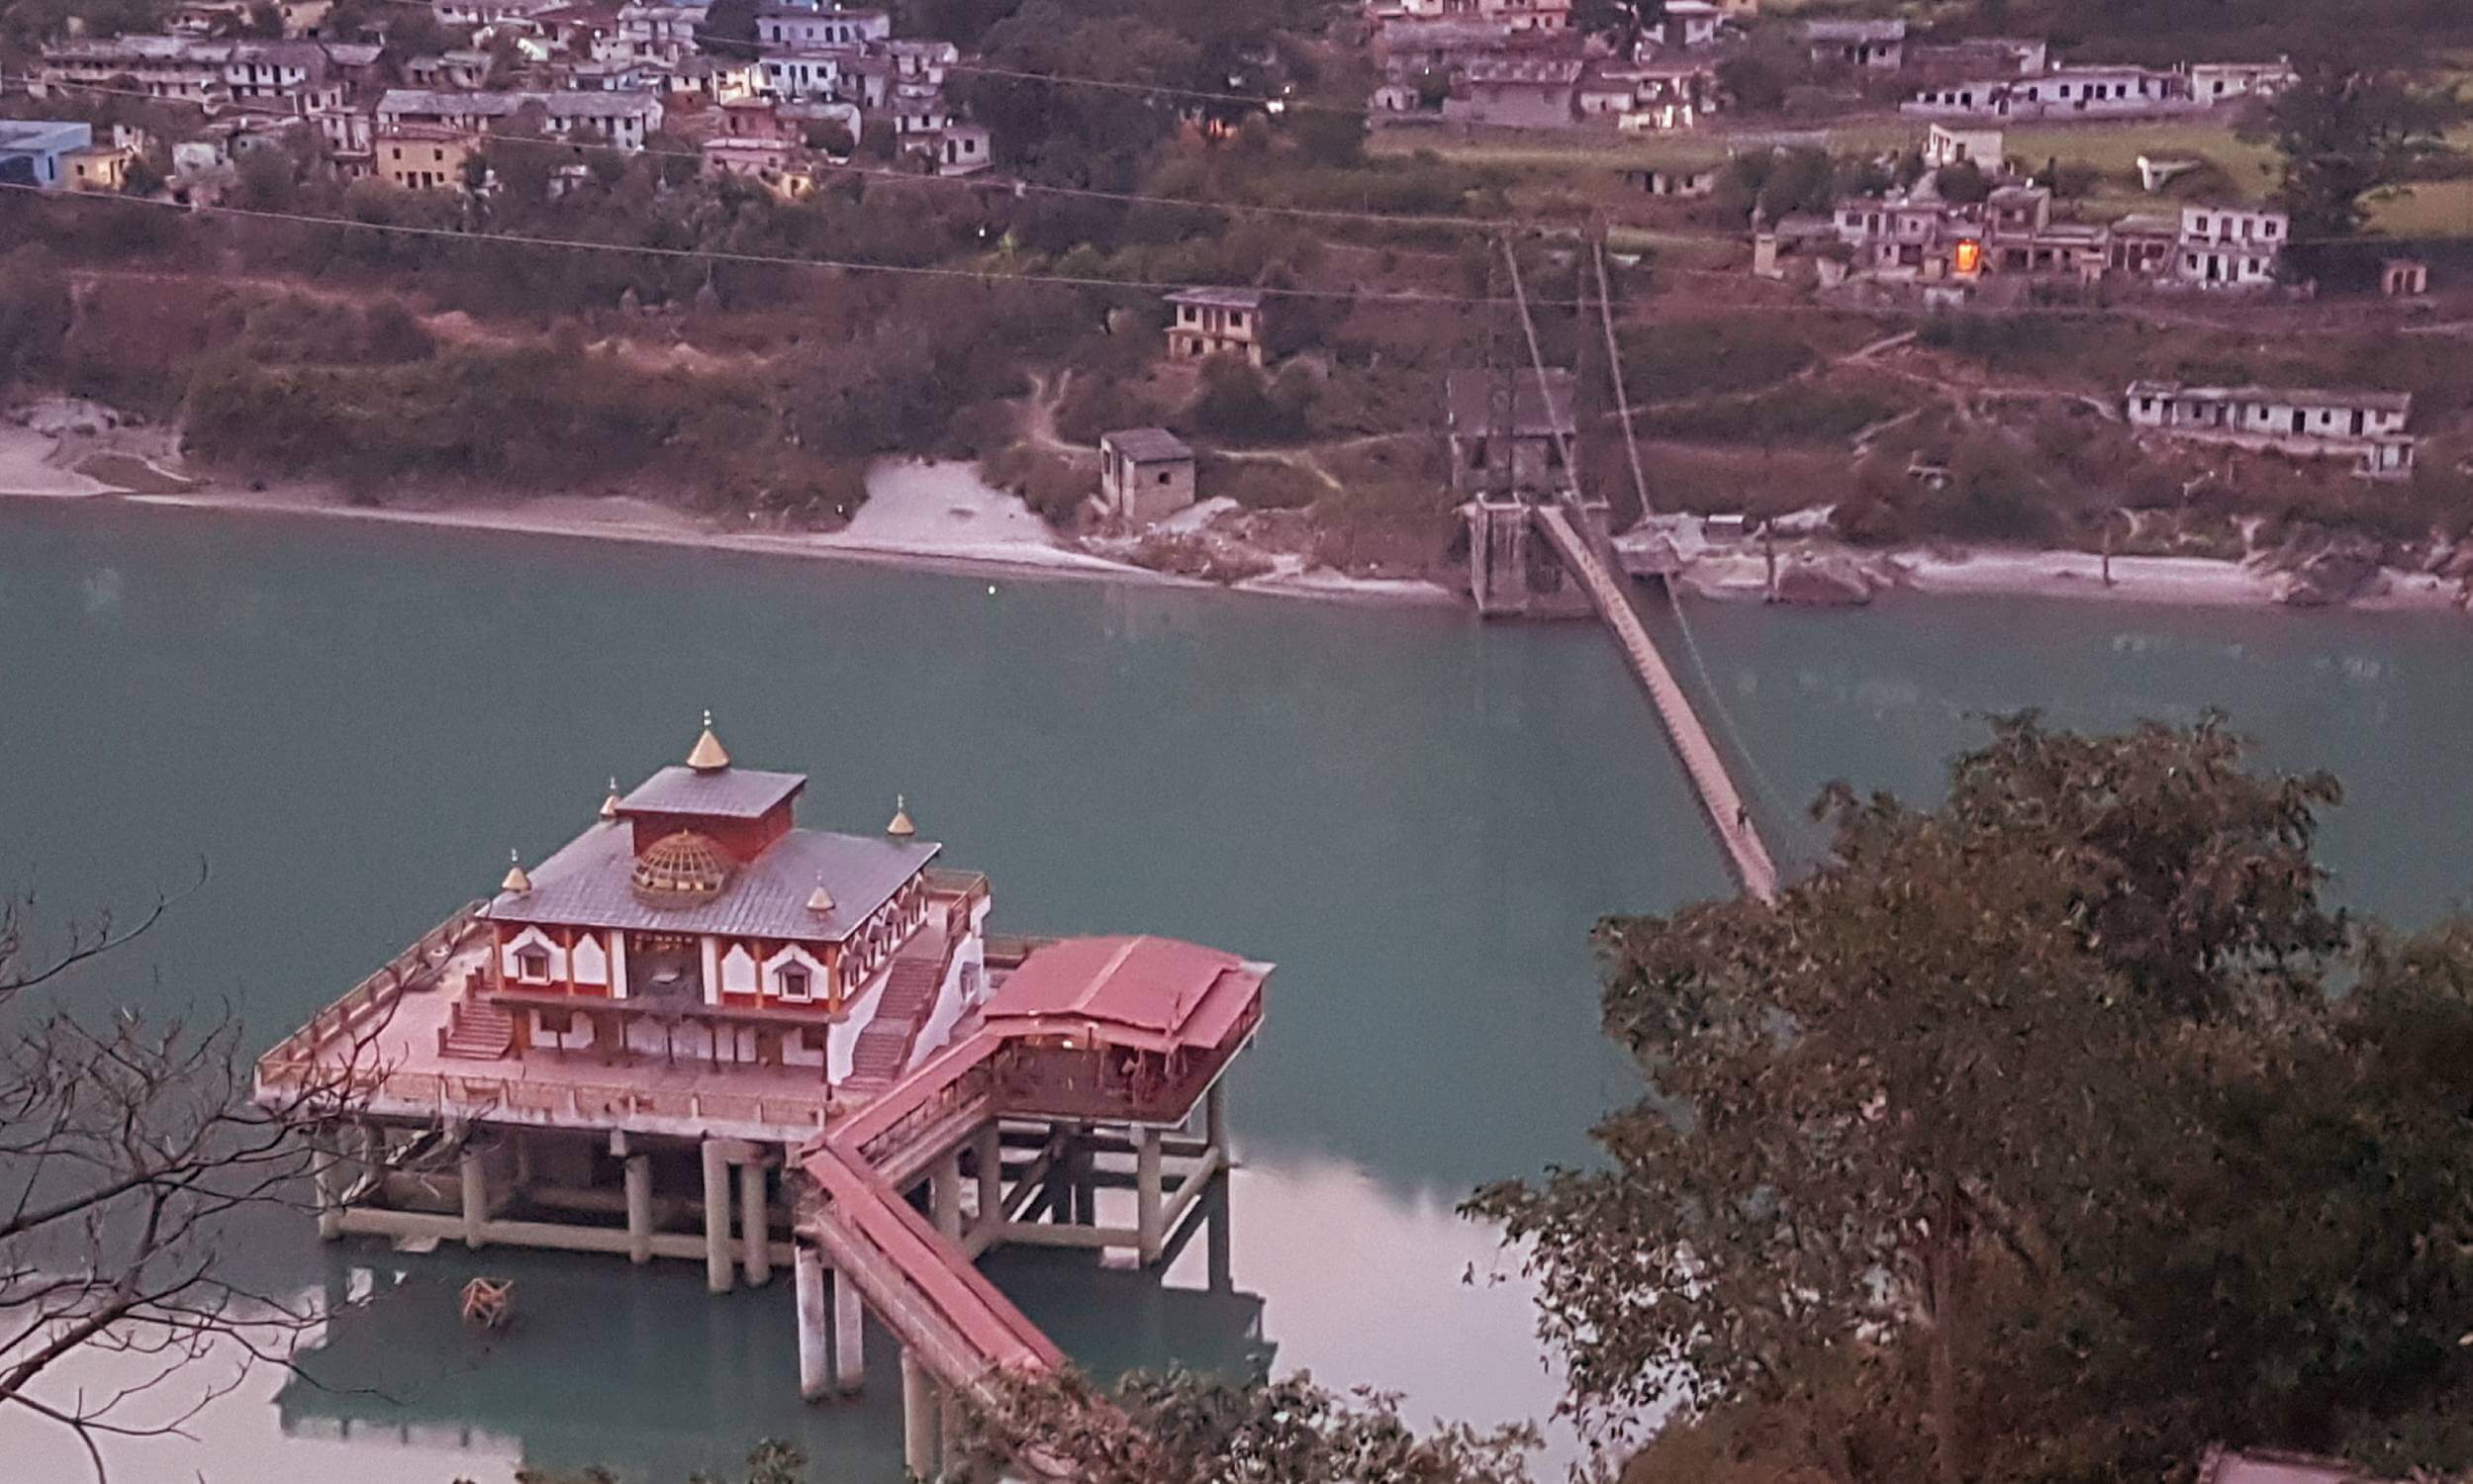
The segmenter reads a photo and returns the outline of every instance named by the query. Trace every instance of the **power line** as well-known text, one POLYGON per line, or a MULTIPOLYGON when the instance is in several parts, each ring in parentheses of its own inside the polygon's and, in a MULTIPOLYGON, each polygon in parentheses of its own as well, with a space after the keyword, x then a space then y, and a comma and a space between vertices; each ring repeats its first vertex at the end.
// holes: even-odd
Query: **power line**
POLYGON ((1092 289, 1164 293, 1214 287, 1281 298, 1436 307, 1478 307, 1501 302, 1493 299, 1406 290, 1323 289, 1250 285, 1198 285, 1186 281, 1123 279, 933 265, 913 265, 614 242, 511 232, 485 232, 323 215, 216 205, 191 205, 174 201, 84 191, 61 191, 28 183, 0 182, 0 189, 66 201, 145 207, 196 215, 276 222, 479 244, 540 247, 663 258, 978 282, 985 284, 1025 283, 1092 289))

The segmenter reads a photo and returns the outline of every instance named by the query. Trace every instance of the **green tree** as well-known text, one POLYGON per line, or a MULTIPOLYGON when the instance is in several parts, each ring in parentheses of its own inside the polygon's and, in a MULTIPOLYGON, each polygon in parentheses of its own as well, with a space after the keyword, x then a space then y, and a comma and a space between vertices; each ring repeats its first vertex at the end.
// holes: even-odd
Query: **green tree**
POLYGON ((2348 236, 2364 226, 2370 202, 2405 190, 2403 183, 2443 160, 2462 156, 2444 141, 2445 129, 2463 114, 2450 97, 2414 88, 2394 72, 2365 65, 2348 54, 2323 53, 2300 60, 2297 80, 2267 106, 2262 124, 2247 130, 2246 138, 2272 142, 2280 157, 2276 203, 2291 215, 2294 233, 2303 236, 2348 236))
MULTIPOLYGON (((1949 802, 1933 812, 1832 789, 1833 863, 1769 907, 1734 901, 1602 925, 1608 1030, 1640 1061, 1653 1094, 1599 1126, 1606 1165, 1481 1190, 1470 1209, 1502 1222, 1541 1281, 1544 1332, 1568 1354, 1573 1403, 1583 1416, 1622 1416, 1679 1396, 1684 1429, 1725 1424, 1792 1442, 1799 1461, 1839 1479, 2106 1477, 2126 1462, 2158 1468, 2238 1423, 2260 1441, 2307 1440, 2259 1402, 2274 1374, 2400 1377, 2399 1367, 2348 1361, 2350 1289, 2307 1231, 2340 1195, 2352 1230, 2394 1229, 2385 1267, 2411 1268, 2420 1238, 2370 1170, 2336 1193, 2313 1176, 2291 1211, 2258 1212, 2252 1176, 2278 1159, 2280 1136, 2246 1111, 2291 1093, 2303 1049, 2334 1041, 2315 1023, 2347 924, 2320 903, 2315 817, 2337 793, 2326 777, 2257 776, 2221 721, 2083 739, 2021 717, 1998 723, 1990 746, 1957 761, 1949 802), (2264 1240, 2297 1254, 2272 1281, 2198 1280, 2180 1253, 2229 1261, 2264 1240), (2273 1332, 2277 1372, 2235 1342, 2273 1332), (2205 1242, 2192 1241, 2193 1216, 2221 1218, 2205 1242)), ((2424 1317, 2390 1348, 2423 1352, 2445 1326, 2442 1279, 2423 1270, 2383 1288, 2382 1323, 2418 1304, 2424 1317)), ((2427 1181, 2443 1190, 2469 1161, 2456 1154, 2427 1181)), ((2334 1167, 2348 1146, 2323 1132, 2334 1167)))
POLYGON ((1112 1390, 1098 1389, 1078 1373, 1016 1384, 993 1407, 972 1417, 972 1451, 979 1463, 999 1467, 1025 1439, 1062 1475, 1091 1484, 1216 1484, 1239 1477, 1251 1484, 1527 1484, 1526 1456, 1539 1442, 1534 1428, 1519 1426, 1486 1432, 1452 1426, 1421 1436, 1400 1419, 1396 1398, 1373 1393, 1341 1397, 1301 1374, 1272 1381, 1236 1382, 1180 1371, 1129 1377, 1112 1390))

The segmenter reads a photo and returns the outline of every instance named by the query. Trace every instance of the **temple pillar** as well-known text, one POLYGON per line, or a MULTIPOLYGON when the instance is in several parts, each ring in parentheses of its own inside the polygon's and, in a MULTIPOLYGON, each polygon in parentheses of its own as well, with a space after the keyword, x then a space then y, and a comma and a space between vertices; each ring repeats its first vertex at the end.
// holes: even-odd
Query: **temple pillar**
POLYGON ((460 1153, 458 1169, 462 1228, 462 1238, 467 1248, 477 1250, 485 1244, 483 1229, 488 1217, 489 1199, 488 1182, 484 1153, 468 1141, 460 1153))
POLYGON ((937 1473, 936 1445, 939 1421, 935 1383, 907 1346, 903 1347, 901 1359, 904 1469, 911 1479, 932 1480, 937 1473))
POLYGON ((822 1252, 813 1244, 802 1240, 795 1244, 794 1286, 797 1317, 801 1396, 803 1400, 815 1401, 831 1394, 832 1378, 828 1348, 831 1325, 822 1252))
POLYGON ((837 1385, 842 1392, 854 1394, 862 1388, 864 1377, 863 1334, 864 1310, 860 1293, 847 1272, 836 1270, 832 1282, 834 1364, 837 1385))
POLYGON ((767 1169, 760 1159, 751 1158, 739 1165, 740 1201, 739 1216, 745 1280, 749 1286, 764 1286, 770 1278, 769 1212, 767 1197, 767 1169))
POLYGON ((1164 1241, 1164 1219, 1161 1135, 1156 1129, 1144 1127, 1135 1129, 1137 1235, 1139 1262, 1144 1266, 1154 1265, 1160 1257, 1164 1241))
POLYGON ((624 1159, 623 1169, 624 1209, 629 1242, 628 1254, 631 1262, 640 1265, 650 1261, 654 1219, 650 1158, 648 1154, 634 1153, 624 1159))
POLYGON ((731 1194, 729 1166, 724 1146, 718 1141, 708 1139, 701 1144, 701 1154, 709 1290, 715 1294, 729 1291, 733 1281, 733 1263, 729 1246, 731 1194))

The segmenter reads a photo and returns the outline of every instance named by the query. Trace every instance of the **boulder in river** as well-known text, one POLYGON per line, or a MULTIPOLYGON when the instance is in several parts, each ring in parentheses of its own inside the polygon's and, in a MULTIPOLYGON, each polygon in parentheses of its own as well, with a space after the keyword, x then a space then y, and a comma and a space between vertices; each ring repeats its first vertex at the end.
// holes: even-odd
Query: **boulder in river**
POLYGON ((1837 606, 1866 604, 1872 600, 1874 585, 1870 576, 1859 563, 1843 556, 1800 557, 1781 563, 1771 601, 1784 603, 1837 606))

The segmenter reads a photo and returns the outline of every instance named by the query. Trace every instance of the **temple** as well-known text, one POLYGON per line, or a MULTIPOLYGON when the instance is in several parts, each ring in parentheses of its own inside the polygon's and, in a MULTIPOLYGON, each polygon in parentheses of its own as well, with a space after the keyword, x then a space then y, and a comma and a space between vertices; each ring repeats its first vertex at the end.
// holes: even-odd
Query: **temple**
MULTIPOLYGON (((801 1388, 810 1399, 860 1388, 864 1310, 900 1341, 908 1466, 933 1476, 961 1396, 987 1397, 1001 1374, 1053 1369, 1063 1356, 976 1268, 976 1257, 1001 1242, 1121 1251, 1145 1267, 1162 1262, 1226 1199, 1225 1070, 1258 1031, 1270 966, 1190 944, 1144 936, 1037 939, 991 937, 987 879, 944 867, 900 800, 883 831, 861 836, 800 826, 795 815, 805 777, 736 767, 708 718, 689 756, 621 795, 614 781, 593 824, 538 864, 513 863, 496 893, 459 911, 259 1059, 256 1096, 314 1128, 320 1234, 384 1238, 417 1251, 447 1241, 702 1260, 714 1293, 794 1269, 801 1388)), ((1227 1288, 1224 1230, 1213 1230, 1211 1283, 1227 1288)))

